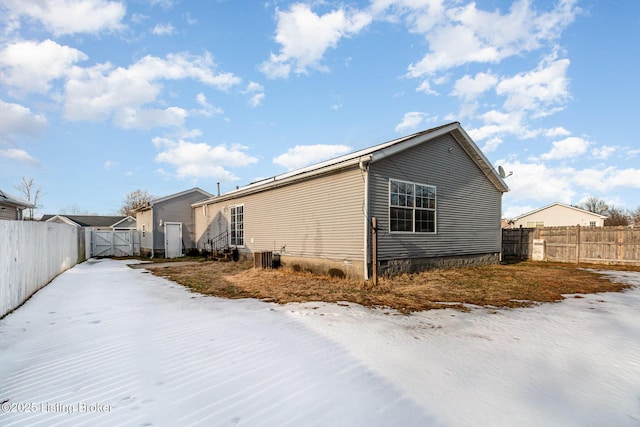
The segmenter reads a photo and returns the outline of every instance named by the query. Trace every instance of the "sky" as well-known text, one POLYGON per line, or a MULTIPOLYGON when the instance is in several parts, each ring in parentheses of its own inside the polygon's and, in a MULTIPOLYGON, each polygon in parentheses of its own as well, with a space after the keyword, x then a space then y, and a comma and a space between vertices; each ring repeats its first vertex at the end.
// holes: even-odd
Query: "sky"
POLYGON ((640 2, 584 0, 533 1, 467 0, 273 1, 257 2, 162 0, 0 0, 0 189, 16 197, 22 177, 33 178, 41 194, 36 215, 62 213, 116 214, 128 193, 140 188, 159 198, 197 186, 215 195, 218 181, 223 193, 248 183, 457 120, 494 165, 504 167, 510 191, 503 196, 503 217, 509 218, 555 202, 577 205, 593 195, 623 210, 640 208, 640 140, 624 126, 639 120, 640 2))

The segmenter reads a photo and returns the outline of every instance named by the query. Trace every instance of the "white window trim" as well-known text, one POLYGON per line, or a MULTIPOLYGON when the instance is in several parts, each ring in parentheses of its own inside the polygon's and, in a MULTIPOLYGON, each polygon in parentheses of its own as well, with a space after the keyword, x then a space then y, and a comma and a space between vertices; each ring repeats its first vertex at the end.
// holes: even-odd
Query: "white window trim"
POLYGON ((245 215, 244 203, 241 204, 231 205, 228 206, 229 218, 229 245, 234 246, 238 248, 244 248, 246 240, 245 215), (243 213, 243 220, 242 222, 243 226, 242 231, 243 229, 243 244, 241 245, 233 245, 231 242, 231 235, 232 231, 231 227, 232 221, 231 222, 232 210, 235 208, 239 208, 237 207, 242 207, 243 213))
MULTIPOLYGON (((408 235, 433 235, 437 234, 438 227, 437 226, 438 217, 437 212, 438 199, 437 192, 437 187, 434 185, 425 184, 416 182, 397 179, 393 178, 389 178, 388 183, 387 197, 388 217, 387 215, 389 234, 408 235), (394 181, 414 185, 414 207, 412 207, 412 225, 413 231, 391 231, 391 209, 392 207, 390 199, 391 191, 391 182, 394 181), (422 186, 433 188, 435 199, 435 207, 431 209, 415 208, 415 184, 422 186), (421 210, 432 211, 434 212, 434 232, 415 232, 415 209, 421 210)), ((399 208, 404 208, 401 206, 393 206, 399 208)))

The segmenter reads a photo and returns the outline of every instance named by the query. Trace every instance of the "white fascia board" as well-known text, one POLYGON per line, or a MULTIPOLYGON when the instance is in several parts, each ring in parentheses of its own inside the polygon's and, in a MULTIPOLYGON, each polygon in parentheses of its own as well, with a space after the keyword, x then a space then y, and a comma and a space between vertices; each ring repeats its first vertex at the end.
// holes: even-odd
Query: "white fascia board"
POLYGON ((395 140, 388 143, 388 147, 381 147, 379 145, 372 155, 372 162, 375 162, 384 158, 391 156, 425 142, 439 137, 445 135, 458 127, 455 123, 451 124, 438 130, 417 137, 412 136, 401 138, 406 140, 399 143, 399 140, 395 140))
POLYGON ((80 224, 79 224, 65 216, 59 215, 55 215, 44 222, 53 222, 57 219, 62 221, 66 224, 77 227, 80 227, 80 224))
POLYGON ((178 197, 188 194, 192 192, 199 192, 205 197, 211 198, 213 195, 197 187, 196 187, 177 193, 166 196, 151 200, 149 203, 151 208, 155 203, 159 203, 178 197))

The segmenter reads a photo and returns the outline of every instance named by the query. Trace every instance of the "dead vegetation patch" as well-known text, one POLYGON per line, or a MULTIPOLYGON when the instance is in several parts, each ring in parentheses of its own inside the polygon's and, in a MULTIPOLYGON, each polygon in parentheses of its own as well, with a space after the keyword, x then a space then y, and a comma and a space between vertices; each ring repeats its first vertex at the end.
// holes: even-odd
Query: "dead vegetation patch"
MULTIPOLYGON (((278 303, 322 301, 334 303, 344 301, 370 306, 381 306, 393 308, 403 312, 411 312, 436 308, 453 307, 464 309, 469 305, 501 307, 521 307, 539 303, 563 300, 563 294, 582 294, 617 291, 621 291, 629 286, 611 281, 601 275, 584 269, 595 267, 563 264, 535 263, 527 262, 514 264, 450 269, 439 269, 381 279, 376 287, 370 282, 358 281, 329 276, 322 276, 283 268, 275 270, 252 268, 252 264, 247 262, 229 263, 203 262, 196 264, 162 268, 152 273, 177 282, 198 293, 227 298, 255 298, 278 303)), ((615 269, 607 265, 604 269, 615 269)))

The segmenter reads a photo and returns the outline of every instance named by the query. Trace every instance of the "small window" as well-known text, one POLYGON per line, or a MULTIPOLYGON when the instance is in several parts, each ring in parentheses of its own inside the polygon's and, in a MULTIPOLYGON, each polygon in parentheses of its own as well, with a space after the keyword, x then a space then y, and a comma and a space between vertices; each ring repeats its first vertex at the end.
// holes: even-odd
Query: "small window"
POLYGON ((596 221, 590 221, 589 226, 592 227, 596 227, 596 221))
POLYGON ((527 222, 526 228, 533 228, 540 227, 544 227, 544 222, 542 221, 531 221, 527 222))
POLYGON ((142 226, 142 237, 145 237, 146 233, 146 226, 144 223, 142 226))
POLYGON ((396 232, 436 233, 436 188, 432 186, 402 181, 391 179, 389 186, 389 201, 390 211, 389 216, 390 232, 396 232))

